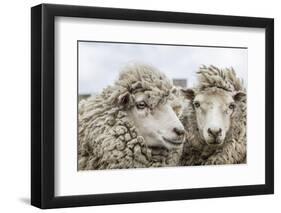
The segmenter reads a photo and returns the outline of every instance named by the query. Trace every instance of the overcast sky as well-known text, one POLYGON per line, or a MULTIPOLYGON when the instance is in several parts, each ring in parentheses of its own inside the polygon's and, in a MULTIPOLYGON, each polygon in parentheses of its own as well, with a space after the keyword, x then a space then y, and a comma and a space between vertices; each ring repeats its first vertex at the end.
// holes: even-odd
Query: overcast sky
POLYGON ((189 87, 196 84, 196 73, 201 65, 214 65, 218 67, 233 67, 241 78, 247 83, 247 49, 233 48, 202 47, 182 46, 153 45, 139 44, 102 43, 102 42, 79 42, 78 46, 79 50, 79 94, 88 94, 99 93, 108 85, 112 85, 117 78, 120 71, 124 66, 130 63, 141 63, 150 64, 166 74, 170 79, 179 78, 187 79, 189 87))

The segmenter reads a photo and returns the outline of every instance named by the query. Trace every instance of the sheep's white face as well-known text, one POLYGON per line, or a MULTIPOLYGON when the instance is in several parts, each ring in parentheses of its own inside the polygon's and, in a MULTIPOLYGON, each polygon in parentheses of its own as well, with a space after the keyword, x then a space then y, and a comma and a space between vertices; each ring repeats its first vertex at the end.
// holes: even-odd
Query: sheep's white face
POLYGON ((139 134, 143 136, 148 146, 153 147, 165 147, 171 149, 179 146, 183 143, 185 130, 183 126, 176 115, 169 103, 161 104, 160 102, 155 109, 150 109, 148 101, 146 97, 143 93, 138 93, 134 95, 134 100, 135 106, 133 106, 129 112, 129 115, 134 122, 139 134))
POLYGON ((200 92, 197 94, 193 93, 195 92, 191 90, 184 91, 187 93, 189 92, 188 98, 189 97, 194 108, 196 115, 198 130, 201 137, 208 145, 219 145, 223 144, 226 135, 229 130, 231 123, 231 119, 233 114, 235 110, 236 105, 235 101, 241 93, 233 95, 234 94, 221 89, 213 88, 208 90, 200 92))

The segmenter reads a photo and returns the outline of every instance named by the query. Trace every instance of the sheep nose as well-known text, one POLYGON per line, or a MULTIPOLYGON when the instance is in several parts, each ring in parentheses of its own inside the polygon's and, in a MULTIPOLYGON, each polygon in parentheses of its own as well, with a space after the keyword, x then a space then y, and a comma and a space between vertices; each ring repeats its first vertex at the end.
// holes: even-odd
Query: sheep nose
POLYGON ((185 133, 184 129, 178 128, 175 127, 173 130, 178 136, 180 136, 184 134, 185 133))
POLYGON ((215 138, 216 138, 221 135, 222 129, 220 128, 208 128, 208 131, 209 135, 214 137, 215 138))

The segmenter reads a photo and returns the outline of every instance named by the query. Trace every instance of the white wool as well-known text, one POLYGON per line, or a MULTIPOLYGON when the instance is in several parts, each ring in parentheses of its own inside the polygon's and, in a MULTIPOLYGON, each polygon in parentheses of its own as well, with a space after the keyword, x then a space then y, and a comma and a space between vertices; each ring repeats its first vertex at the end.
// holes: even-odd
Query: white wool
MULTIPOLYGON (((206 144, 200 136, 198 130, 195 110, 191 102, 184 110, 180 118, 187 132, 187 141, 184 146, 183 156, 181 162, 182 165, 225 164, 233 164, 246 162, 247 143, 246 139, 247 105, 245 95, 237 104, 235 115, 232 119, 230 129, 227 134, 223 146, 212 148, 206 144)), ((242 91, 246 92, 242 81, 236 77, 236 73, 232 68, 220 69, 214 66, 202 66, 198 72, 199 84, 193 89, 198 93, 202 91, 213 89, 215 88, 222 89, 231 93, 242 91)))
POLYGON ((134 104, 134 100, 130 97, 127 105, 123 106, 120 102, 124 96, 128 94, 132 95, 136 92, 142 92, 150 96, 149 106, 154 109, 161 102, 166 102, 170 97, 170 93, 172 86, 171 82, 161 73, 154 68, 146 65, 135 65, 125 68, 121 73, 119 79, 115 84, 104 89, 102 93, 94 97, 89 98, 80 102, 79 107, 79 150, 78 155, 79 161, 78 166, 80 170, 105 169, 114 169, 150 167, 173 166, 178 165, 182 150, 182 145, 177 149, 168 150, 163 148, 153 149, 147 146, 144 138, 138 132, 133 122, 129 118, 127 112, 134 104))

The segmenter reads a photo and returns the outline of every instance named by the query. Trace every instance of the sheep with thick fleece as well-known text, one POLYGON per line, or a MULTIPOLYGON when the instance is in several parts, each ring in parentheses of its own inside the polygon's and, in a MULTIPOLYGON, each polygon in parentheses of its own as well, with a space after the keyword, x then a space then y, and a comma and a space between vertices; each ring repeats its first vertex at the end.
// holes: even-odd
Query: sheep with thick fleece
POLYGON ((81 101, 79 104, 79 123, 78 166, 79 170, 108 169, 115 169, 148 167, 177 166, 181 157, 185 134, 184 128, 173 110, 171 105, 173 97, 172 90, 173 86, 166 76, 151 66, 143 65, 127 66, 120 74, 119 78, 113 86, 109 86, 103 90, 101 94, 81 101))
POLYGON ((181 161, 181 165, 198 165, 231 164, 246 163, 246 116, 247 112, 246 99, 246 90, 241 79, 239 79, 233 69, 220 69, 214 66, 202 66, 198 72, 199 84, 193 89, 183 90, 185 97, 190 101, 188 105, 184 110, 180 118, 187 132, 187 137, 181 161))

